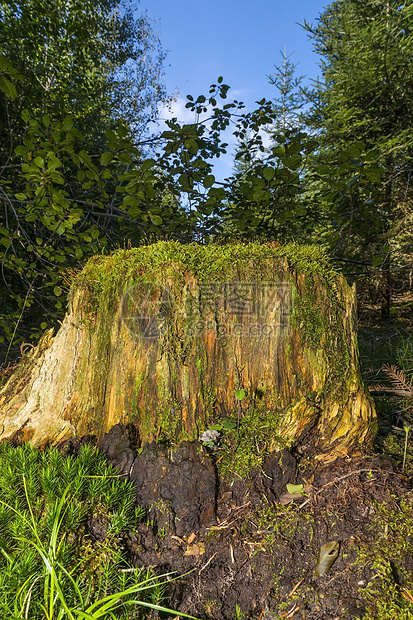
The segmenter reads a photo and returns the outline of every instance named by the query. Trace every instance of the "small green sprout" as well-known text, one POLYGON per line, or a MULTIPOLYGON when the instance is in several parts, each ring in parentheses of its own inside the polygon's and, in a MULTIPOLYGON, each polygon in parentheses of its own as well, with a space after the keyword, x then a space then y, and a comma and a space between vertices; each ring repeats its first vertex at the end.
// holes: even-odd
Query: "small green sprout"
POLYGON ((240 401, 241 401, 245 398, 246 394, 246 391, 243 389, 238 389, 240 390, 235 390, 235 397, 240 401))

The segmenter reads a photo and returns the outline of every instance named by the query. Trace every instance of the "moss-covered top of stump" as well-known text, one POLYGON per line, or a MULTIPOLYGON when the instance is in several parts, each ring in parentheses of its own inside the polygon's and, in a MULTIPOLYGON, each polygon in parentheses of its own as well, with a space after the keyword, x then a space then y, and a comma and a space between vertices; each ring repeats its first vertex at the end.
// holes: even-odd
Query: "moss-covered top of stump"
POLYGON ((317 245, 301 245, 295 242, 285 244, 252 242, 202 245, 196 243, 182 244, 176 241, 161 241, 131 249, 120 249, 109 255, 93 256, 86 264, 82 271, 77 274, 72 287, 72 297, 79 288, 87 293, 82 299, 82 308, 90 315, 99 314, 109 320, 119 302, 119 297, 125 290, 138 283, 176 284, 182 287, 188 278, 200 282, 277 282, 281 271, 287 270, 292 274, 301 274, 305 279, 305 285, 296 290, 292 321, 302 329, 302 340, 312 349, 317 350, 327 331, 334 330, 336 337, 336 346, 325 351, 332 367, 336 367, 335 380, 343 375, 349 360, 347 336, 344 332, 340 304, 339 281, 346 288, 346 282, 333 267, 326 252, 317 245), (324 292, 321 298, 319 287, 320 283, 324 292))
POLYGON ((74 289, 86 285, 102 298, 111 291, 115 292, 122 285, 131 279, 163 281, 175 276, 184 270, 191 273, 195 279, 201 282, 210 281, 223 281, 239 277, 239 269, 248 265, 249 274, 260 280, 274 280, 274 273, 271 269, 270 259, 285 257, 290 268, 300 273, 322 276, 329 284, 333 282, 337 274, 324 250, 314 245, 303 245, 293 242, 284 244, 255 242, 201 245, 196 243, 182 244, 176 241, 162 241, 130 249, 121 249, 109 255, 94 256, 86 264, 84 268, 77 276, 74 282, 74 289))

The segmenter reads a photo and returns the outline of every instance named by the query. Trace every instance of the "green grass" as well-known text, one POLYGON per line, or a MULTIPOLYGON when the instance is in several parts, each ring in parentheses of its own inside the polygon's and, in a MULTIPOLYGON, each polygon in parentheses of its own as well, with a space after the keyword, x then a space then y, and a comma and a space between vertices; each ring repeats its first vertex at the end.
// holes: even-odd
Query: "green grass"
POLYGON ((119 476, 114 469, 108 466, 101 454, 90 446, 83 447, 77 457, 65 456, 52 447, 41 452, 27 445, 15 448, 4 442, 0 448, 0 617, 5 620, 59 620, 98 619, 126 620, 147 617, 150 609, 170 611, 159 605, 164 593, 166 576, 156 576, 147 570, 128 567, 119 543, 122 532, 133 529, 144 516, 144 511, 135 505, 132 484, 119 476), (85 526, 91 516, 99 518, 106 528, 106 535, 103 541, 97 542, 91 539, 85 526))

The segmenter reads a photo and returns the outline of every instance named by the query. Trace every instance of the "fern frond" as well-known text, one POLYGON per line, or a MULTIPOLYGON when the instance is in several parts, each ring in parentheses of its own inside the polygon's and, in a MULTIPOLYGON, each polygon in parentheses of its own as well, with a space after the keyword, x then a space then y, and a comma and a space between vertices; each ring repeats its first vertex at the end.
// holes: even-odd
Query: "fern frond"
POLYGON ((401 390, 406 393, 405 397, 409 398, 413 398, 413 377, 408 379, 404 370, 399 369, 396 365, 385 364, 382 366, 382 370, 396 390, 401 390))

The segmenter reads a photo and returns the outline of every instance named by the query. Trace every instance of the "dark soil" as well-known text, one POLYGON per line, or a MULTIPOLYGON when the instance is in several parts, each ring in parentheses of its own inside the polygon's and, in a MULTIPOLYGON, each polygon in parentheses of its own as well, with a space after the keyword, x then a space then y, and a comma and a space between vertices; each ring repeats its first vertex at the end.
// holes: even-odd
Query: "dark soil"
MULTIPOLYGON (((377 456, 337 461, 327 466, 304 467, 287 450, 266 459, 263 472, 254 471, 248 480, 237 477, 232 482, 221 479, 218 470, 219 453, 209 453, 199 444, 185 442, 172 449, 150 443, 137 457, 131 446, 133 438, 125 427, 117 424, 100 443, 99 447, 120 473, 130 476, 136 486, 137 502, 147 508, 147 521, 125 536, 122 542, 126 559, 133 566, 151 567, 158 574, 176 572, 181 578, 170 581, 167 606, 204 619, 211 618, 215 620, 288 618, 311 620, 355 619, 364 617, 366 603, 361 590, 375 577, 370 562, 356 563, 358 548, 373 542, 378 534, 372 527, 379 503, 385 503, 389 510, 399 507, 401 499, 412 497, 409 480, 399 473, 391 457, 377 456), (320 547, 331 541, 339 541, 339 556, 327 573, 319 578, 313 577, 320 547), (286 483, 302 484, 305 494, 285 506, 286 483)), ((88 525, 92 539, 101 540, 105 538, 105 523, 92 518, 88 525)), ((403 587, 402 578, 394 565, 394 581, 403 587)), ((64 449, 70 451, 77 448, 76 441, 65 443, 64 449)), ((413 557, 405 557, 405 563, 412 563, 413 557)))

